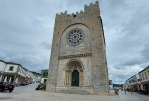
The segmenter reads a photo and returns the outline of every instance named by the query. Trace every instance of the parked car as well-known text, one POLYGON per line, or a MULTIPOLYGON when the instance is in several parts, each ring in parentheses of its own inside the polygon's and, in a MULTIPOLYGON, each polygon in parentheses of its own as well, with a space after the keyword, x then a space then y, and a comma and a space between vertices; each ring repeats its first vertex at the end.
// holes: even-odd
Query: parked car
POLYGON ((30 84, 30 81, 27 82, 30 84))
POLYGON ((29 84, 31 83, 28 81, 26 81, 27 86, 29 84))
POLYGON ((32 81, 30 81, 30 84, 35 83, 32 81))
POLYGON ((14 85, 13 83, 7 82, 0 82, 0 92, 2 92, 6 90, 10 90, 8 91, 11 92, 13 91, 15 86, 14 85))
POLYGON ((27 83, 26 82, 22 82, 21 85, 26 85, 27 83))
POLYGON ((123 91, 123 87, 120 87, 119 90, 123 91))

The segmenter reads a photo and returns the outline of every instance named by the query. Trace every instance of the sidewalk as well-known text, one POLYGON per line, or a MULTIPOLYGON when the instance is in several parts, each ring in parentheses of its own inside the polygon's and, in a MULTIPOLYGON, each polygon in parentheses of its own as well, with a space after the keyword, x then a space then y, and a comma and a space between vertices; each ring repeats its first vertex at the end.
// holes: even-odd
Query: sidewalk
POLYGON ((6 92, 0 92, 0 100, 5 101, 149 101, 149 96, 146 95, 138 94, 134 92, 131 94, 130 92, 125 94, 125 92, 123 91, 119 91, 119 95, 107 96, 91 95, 85 95, 73 94, 57 93, 48 92, 40 90, 35 90, 35 88, 39 85, 37 84, 30 84, 32 85, 24 86, 16 87, 14 91, 12 93, 6 92))
POLYGON ((126 95, 124 91, 119 91, 119 96, 121 100, 128 101, 149 101, 149 96, 148 95, 144 95, 136 93, 137 92, 132 92, 132 95, 131 92, 126 92, 126 95))

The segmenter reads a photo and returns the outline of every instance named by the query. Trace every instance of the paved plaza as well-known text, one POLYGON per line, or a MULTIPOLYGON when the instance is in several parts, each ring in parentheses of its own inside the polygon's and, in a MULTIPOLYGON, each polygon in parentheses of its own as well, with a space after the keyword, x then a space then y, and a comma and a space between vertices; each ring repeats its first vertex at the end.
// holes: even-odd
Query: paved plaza
POLYGON ((35 91, 35 87, 36 88, 38 84, 36 82, 35 84, 31 84, 26 86, 15 87, 15 89, 12 93, 6 92, 8 91, 4 92, 0 92, 0 100, 3 101, 149 101, 149 96, 145 95, 143 95, 135 93, 132 94, 130 93, 125 94, 124 91, 120 91, 119 94, 119 96, 106 96, 90 95, 86 95, 70 94, 56 93, 52 93, 44 91, 35 91))

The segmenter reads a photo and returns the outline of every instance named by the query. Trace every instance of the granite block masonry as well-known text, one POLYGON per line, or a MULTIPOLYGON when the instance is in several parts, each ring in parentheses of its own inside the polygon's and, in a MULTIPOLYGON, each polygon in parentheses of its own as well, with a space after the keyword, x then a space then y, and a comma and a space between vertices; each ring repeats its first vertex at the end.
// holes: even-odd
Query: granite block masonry
POLYGON ((56 14, 52 45, 50 61, 48 75, 46 90, 46 91, 57 92, 64 90, 78 89, 81 90, 88 92, 91 94, 100 95, 108 95, 109 93, 109 83, 108 72, 106 54, 106 46, 103 27, 102 20, 100 14, 99 4, 97 0, 94 5, 92 2, 89 6, 85 5, 84 8, 84 12, 82 11, 70 14, 67 14, 67 11, 56 14))

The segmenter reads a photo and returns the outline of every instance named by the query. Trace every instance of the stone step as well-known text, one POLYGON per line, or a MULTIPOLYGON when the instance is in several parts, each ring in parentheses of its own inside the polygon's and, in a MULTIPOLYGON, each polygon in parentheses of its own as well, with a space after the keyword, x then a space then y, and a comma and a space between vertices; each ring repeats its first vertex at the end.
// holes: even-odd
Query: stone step
POLYGON ((69 87, 69 89, 79 89, 80 91, 81 87, 69 87))
POLYGON ((68 89, 57 91, 60 93, 75 94, 86 95, 87 95, 91 94, 90 93, 84 90, 78 89, 79 88, 75 89, 68 89))

